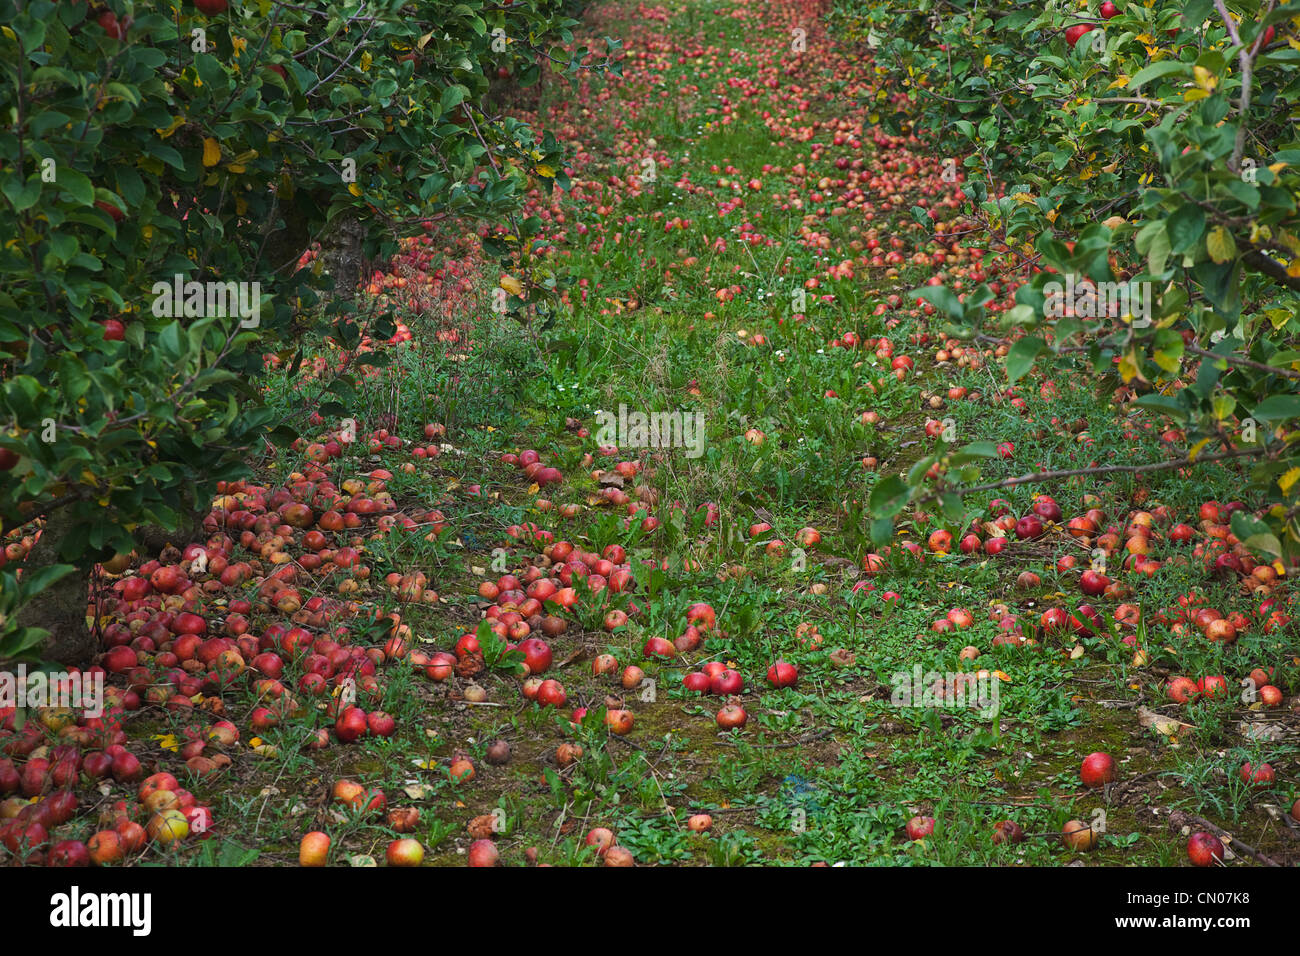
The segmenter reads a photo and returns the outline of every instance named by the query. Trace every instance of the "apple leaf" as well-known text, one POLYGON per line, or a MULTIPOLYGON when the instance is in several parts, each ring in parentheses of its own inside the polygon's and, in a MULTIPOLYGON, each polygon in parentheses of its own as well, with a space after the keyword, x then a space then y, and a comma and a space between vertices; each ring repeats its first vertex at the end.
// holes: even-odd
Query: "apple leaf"
POLYGON ((888 518, 880 518, 871 522, 869 532, 872 543, 878 546, 888 543, 893 535, 894 527, 893 521, 888 518))
POLYGON ((1289 420, 1300 416, 1300 395, 1273 395, 1261 402, 1253 411, 1253 417, 1259 420, 1268 422, 1289 420))
POLYGON ((953 320, 962 320, 965 316, 963 305, 951 290, 943 286, 924 286, 919 288, 911 290, 907 295, 918 297, 928 302, 953 320))
POLYGON ((901 512, 910 497, 910 489, 897 475, 888 475, 876 484, 869 495, 868 507, 871 514, 878 519, 891 519, 901 512))
POLYGON ((1232 533, 1241 541, 1244 546, 1264 553, 1270 557, 1279 557, 1283 550, 1280 542, 1269 526, 1259 519, 1243 511, 1233 512, 1231 520, 1232 533))
POLYGON ((1035 361, 1045 348, 1045 344, 1042 338, 1037 336, 1026 336, 1016 341, 1009 350, 1005 362, 1008 378, 1013 383, 1023 377, 1032 367, 1035 361))

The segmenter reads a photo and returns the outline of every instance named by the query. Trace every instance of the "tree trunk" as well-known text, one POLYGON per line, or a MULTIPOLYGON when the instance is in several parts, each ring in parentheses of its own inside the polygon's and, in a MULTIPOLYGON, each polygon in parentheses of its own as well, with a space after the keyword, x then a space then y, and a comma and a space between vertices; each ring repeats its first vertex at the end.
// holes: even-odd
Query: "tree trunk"
MULTIPOLYGON (((43 658, 67 665, 86 666, 98 650, 95 637, 87 626, 86 617, 91 569, 80 567, 41 592, 18 612, 17 620, 20 625, 45 629, 50 633, 42 652, 43 658)), ((68 509, 56 509, 47 519, 41 534, 25 562, 32 567, 42 567, 61 562, 58 551, 60 543, 74 524, 68 509)))
POLYGON ((348 214, 337 220, 328 238, 322 240, 322 252, 326 271, 334 278, 334 296, 344 301, 351 301, 355 299, 363 274, 362 244, 365 230, 356 215, 348 214))

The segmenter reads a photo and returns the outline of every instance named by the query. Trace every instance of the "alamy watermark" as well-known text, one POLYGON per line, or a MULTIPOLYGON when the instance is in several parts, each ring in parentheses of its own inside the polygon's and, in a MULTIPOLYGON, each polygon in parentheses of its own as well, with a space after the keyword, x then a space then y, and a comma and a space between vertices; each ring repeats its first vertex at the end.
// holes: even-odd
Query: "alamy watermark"
POLYGON ((16 671, 0 671, 0 708, 17 708, 32 709, 52 707, 81 709, 89 719, 100 717, 104 712, 104 676, 101 671, 90 674, 34 670, 29 673, 25 664, 19 664, 16 671))
POLYGON ((892 687, 891 702, 895 707, 942 708, 978 707, 981 718, 996 718, 1000 710, 1000 679, 992 673, 982 670, 976 673, 925 671, 918 662, 911 671, 897 671, 891 678, 892 687))
POLYGON ((634 410, 629 412, 626 403, 620 403, 617 414, 611 411, 599 410, 594 414, 599 428, 595 437, 599 444, 630 448, 686 448, 686 458, 698 458, 703 454, 705 437, 703 412, 668 411, 647 413, 634 410))
POLYGON ((261 300, 261 284, 257 281, 186 281, 184 275, 177 273, 171 282, 158 281, 150 288, 153 295, 152 312, 157 317, 169 318, 240 317, 243 329, 257 328, 260 324, 261 300))
POLYGON ((57 928, 118 927, 129 928, 136 937, 148 936, 151 932, 152 893, 143 892, 81 892, 79 885, 73 885, 69 892, 53 894, 50 898, 50 926, 57 928))
POLYGON ((1068 274, 1064 283, 1054 280, 1046 283, 1043 289, 1046 298, 1044 311, 1048 317, 1059 318, 1069 315, 1086 318, 1131 316, 1134 328, 1150 327, 1152 294, 1150 282, 1095 282, 1087 278, 1077 279, 1075 275, 1068 274))

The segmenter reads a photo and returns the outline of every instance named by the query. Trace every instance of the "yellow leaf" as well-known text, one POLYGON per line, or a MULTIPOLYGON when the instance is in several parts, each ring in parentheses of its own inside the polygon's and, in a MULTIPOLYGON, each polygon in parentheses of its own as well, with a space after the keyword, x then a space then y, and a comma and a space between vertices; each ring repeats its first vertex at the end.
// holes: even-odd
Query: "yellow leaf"
POLYGON ((985 69, 989 68, 992 63, 992 59, 991 55, 986 54, 983 59, 983 65, 985 69))
POLYGON ((1188 457, 1190 461, 1195 461, 1199 455, 1209 443, 1210 439, 1207 437, 1198 442, 1189 452, 1188 457))
POLYGON ((156 129, 156 131, 162 138, 166 138, 173 134, 184 122, 184 116, 175 116, 168 127, 156 129))
POLYGON ((368 52, 363 52, 360 58, 360 68, 363 72, 368 70, 372 63, 372 55, 368 52))
POLYGON ((1221 264, 1231 261, 1236 258, 1237 250, 1234 239, 1229 231, 1221 224, 1211 231, 1207 237, 1207 250, 1212 260, 1217 264, 1221 264))
POLYGON ((1173 718, 1166 717, 1156 712, 1143 707, 1138 707, 1137 714, 1139 725, 1145 728, 1151 729, 1164 736, 1172 737, 1185 729, 1189 730, 1195 727, 1173 718))
POLYGON ((167 734, 165 735, 152 735, 152 739, 159 741, 160 747, 167 750, 174 752, 178 751, 180 746, 179 740, 175 734, 167 734))
POLYGON ((501 277, 500 282, 501 288, 512 295, 517 296, 521 296, 524 290, 522 283, 516 278, 512 276, 506 275, 501 277))
POLYGON ((1277 480, 1280 488, 1284 494, 1289 494, 1291 489, 1300 478, 1300 465, 1290 469, 1277 480))
POLYGON ((554 178, 556 174, 554 169, 551 166, 544 164, 536 166, 536 171, 537 175, 547 178, 554 178))
POLYGON ((1145 382, 1140 373, 1135 351, 1131 350, 1120 359, 1118 370, 1122 379, 1126 384, 1132 381, 1136 378, 1145 382))
POLYGON ((220 161, 221 155, 220 146, 217 140, 208 136, 203 142, 203 153, 202 162, 205 167, 211 167, 216 165, 220 161))
POLYGON ((1198 88, 1207 94, 1217 86, 1218 81, 1218 77, 1205 67, 1198 65, 1193 67, 1194 80, 1198 88))
POLYGON ((362 194, 362 188, 356 183, 351 183, 348 188, 349 193, 355 197, 360 197, 362 194))

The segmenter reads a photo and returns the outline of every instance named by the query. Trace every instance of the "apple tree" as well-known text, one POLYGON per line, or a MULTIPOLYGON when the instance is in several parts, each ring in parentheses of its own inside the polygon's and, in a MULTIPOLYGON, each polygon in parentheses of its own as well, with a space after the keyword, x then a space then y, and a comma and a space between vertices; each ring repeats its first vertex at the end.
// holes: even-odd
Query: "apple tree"
POLYGON ((525 277, 535 273, 529 241, 539 224, 517 218, 528 183, 565 187, 562 150, 553 137, 495 113, 489 82, 506 63, 520 84, 537 83, 543 68, 576 76, 588 51, 567 49, 575 23, 565 0, 184 0, 172 4, 150 0, 0 0, 0 97, 5 104, 0 156, 0 412, 0 522, 16 549, 0 583, 0 658, 41 653, 64 662, 84 662, 94 645, 86 623, 88 576, 97 561, 189 536, 217 481, 243 472, 264 442, 290 439, 264 404, 257 382, 268 354, 299 362, 309 333, 329 334, 346 350, 365 334, 392 335, 387 317, 368 314, 354 298, 361 260, 389 257, 402 237, 443 218, 512 221, 509 237, 491 249, 525 277), (308 265, 303 251, 318 240, 323 253, 308 265))
MULTIPOLYGON (((1300 151, 1290 117, 1300 91, 1300 4, 1253 0, 988 4, 977 0, 923 0, 902 4, 837 2, 832 17, 869 52, 871 67, 884 77, 877 107, 886 126, 933 129, 955 159, 967 204, 963 214, 982 225, 993 251, 1018 262, 1020 283, 1012 298, 999 299, 986 285, 961 294, 939 285, 914 291, 945 317, 947 335, 1001 345, 1010 382, 1023 378, 1038 363, 1107 377, 1183 439, 1165 460, 1138 466, 1105 466, 1091 473, 1191 467, 1211 461, 1238 460, 1248 494, 1265 507, 1233 515, 1233 534, 1262 554, 1300 554, 1300 225, 1300 151), (1064 302, 1060 289, 1067 276, 1089 295, 1064 302), (907 90, 907 107, 896 109, 887 92, 907 90), (1097 308, 1098 290, 1110 291, 1117 307, 1097 308), (1145 295, 1151 309, 1125 308, 1145 295)), ((1044 476, 981 482, 978 461, 992 453, 985 442, 959 449, 942 444, 904 479, 883 483, 873 502, 878 519, 897 513, 910 500, 939 500, 954 517, 962 513, 962 496, 1044 476), (936 488, 923 477, 936 462, 944 473, 936 488)), ((929 226, 928 211, 917 208, 916 219, 929 226)))

